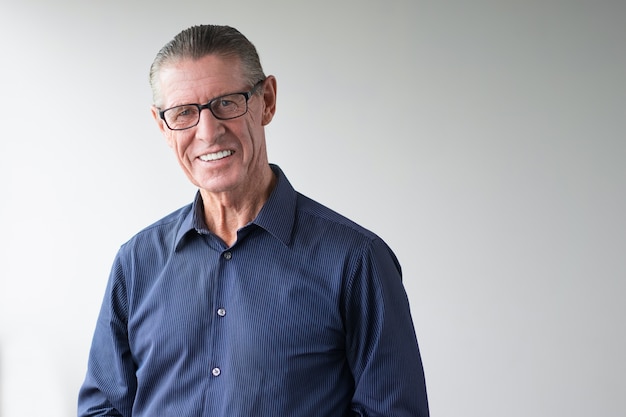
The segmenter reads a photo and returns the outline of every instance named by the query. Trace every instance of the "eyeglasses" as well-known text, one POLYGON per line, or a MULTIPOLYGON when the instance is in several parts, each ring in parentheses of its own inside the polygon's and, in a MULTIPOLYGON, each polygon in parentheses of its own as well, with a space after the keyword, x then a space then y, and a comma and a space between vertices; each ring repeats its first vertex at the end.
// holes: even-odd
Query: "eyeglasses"
POLYGON ((249 92, 242 92, 229 94, 215 98, 203 105, 197 104, 187 104, 173 107, 159 111, 159 116, 165 123, 170 130, 183 130, 191 128, 197 125, 200 119, 201 111, 205 109, 209 109, 213 116, 219 120, 228 120, 240 117, 247 113, 248 109, 248 101, 258 88, 265 80, 261 80, 255 84, 249 92))

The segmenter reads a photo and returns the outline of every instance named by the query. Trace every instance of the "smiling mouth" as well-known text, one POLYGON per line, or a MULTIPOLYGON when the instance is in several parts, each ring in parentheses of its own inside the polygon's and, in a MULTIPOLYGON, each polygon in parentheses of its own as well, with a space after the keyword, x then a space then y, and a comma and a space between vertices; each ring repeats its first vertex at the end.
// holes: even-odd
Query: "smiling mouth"
POLYGON ((221 151, 214 153, 207 154, 199 156, 199 159, 206 162, 219 160, 227 157, 232 155, 235 151, 227 150, 223 150, 225 151, 221 151))

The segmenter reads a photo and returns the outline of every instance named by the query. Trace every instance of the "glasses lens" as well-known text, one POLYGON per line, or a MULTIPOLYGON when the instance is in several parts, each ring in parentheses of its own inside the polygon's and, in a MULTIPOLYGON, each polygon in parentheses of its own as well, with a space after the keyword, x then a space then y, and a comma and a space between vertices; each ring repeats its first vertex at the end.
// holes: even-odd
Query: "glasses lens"
POLYGON ((193 105, 183 105, 165 110, 164 117, 166 122, 170 129, 184 129, 196 125, 199 119, 199 110, 197 106, 193 105))
POLYGON ((193 127, 198 124, 200 117, 200 113, 202 109, 209 108, 214 116, 218 119, 225 120, 236 118, 244 115, 247 111, 247 103, 248 97, 247 93, 237 93, 216 98, 207 104, 203 105, 192 104, 179 106, 168 109, 163 112, 163 117, 168 127, 173 130, 181 130, 193 127))
POLYGON ((211 110, 215 117, 221 119, 232 119, 241 116, 247 112, 247 105, 246 96, 243 94, 232 94, 218 98, 211 102, 211 110))

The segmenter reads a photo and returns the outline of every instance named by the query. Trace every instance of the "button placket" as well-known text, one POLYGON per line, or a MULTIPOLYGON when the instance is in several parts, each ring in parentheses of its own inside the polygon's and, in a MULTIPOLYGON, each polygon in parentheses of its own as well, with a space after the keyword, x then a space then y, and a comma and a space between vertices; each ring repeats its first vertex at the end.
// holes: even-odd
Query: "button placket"
MULTIPOLYGON (((226 309, 223 307, 218 307, 215 311, 218 317, 221 318, 225 317, 226 313, 226 309)), ((218 377, 220 376, 222 372, 220 368, 216 366, 211 369, 211 373, 213 377, 218 377)), ((231 260, 232 258, 232 252, 230 251, 226 251, 222 253, 222 258, 227 261, 231 260)))
MULTIPOLYGON (((224 307, 219 307, 216 311, 216 312, 219 317, 223 317, 226 315, 226 311, 224 307)), ((232 259, 232 253, 231 251, 226 251, 222 255, 224 259, 228 260, 232 259)))

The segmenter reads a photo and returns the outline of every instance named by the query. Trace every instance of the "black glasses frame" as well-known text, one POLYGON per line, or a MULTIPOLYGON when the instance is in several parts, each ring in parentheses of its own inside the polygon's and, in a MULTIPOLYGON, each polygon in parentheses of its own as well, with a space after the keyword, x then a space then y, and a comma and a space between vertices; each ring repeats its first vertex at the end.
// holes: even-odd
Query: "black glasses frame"
POLYGON ((239 92, 227 94, 214 98, 205 104, 199 104, 193 103, 176 106, 161 110, 159 108, 159 116, 170 130, 176 131, 189 129, 197 126, 200 120, 201 110, 208 109, 215 118, 219 120, 231 120, 245 115, 248 111, 248 101, 256 91, 260 85, 262 85, 265 79, 259 81, 247 92, 239 92), (244 96, 246 108, 242 114, 232 117, 220 117, 215 114, 211 106, 215 102, 231 95, 240 95, 244 96), (165 118, 165 114, 167 111, 181 107, 186 107, 189 106, 195 106, 198 110, 198 119, 194 125, 182 128, 174 128, 170 127, 165 118))

